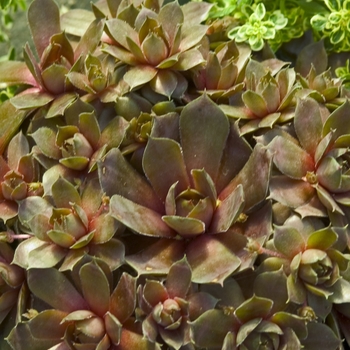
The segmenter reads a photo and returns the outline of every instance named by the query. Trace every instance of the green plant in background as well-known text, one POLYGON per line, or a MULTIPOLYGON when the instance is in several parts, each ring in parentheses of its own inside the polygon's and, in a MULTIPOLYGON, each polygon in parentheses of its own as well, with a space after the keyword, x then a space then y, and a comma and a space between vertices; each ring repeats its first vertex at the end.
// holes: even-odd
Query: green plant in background
POLYGON ((349 26, 350 18, 350 2, 347 0, 324 0, 325 5, 326 4, 328 11, 324 13, 314 15, 311 19, 312 28, 328 39, 331 50, 337 52, 345 51, 349 51, 350 47, 350 24, 349 26))
POLYGON ((91 11, 75 9, 61 14, 54 0, 34 0, 28 8, 28 20, 36 53, 26 44, 23 51, 23 61, 7 60, 0 62, 0 83, 8 92, 0 110, 0 350, 95 350, 263 350, 348 350, 350 343, 350 107, 346 85, 350 65, 342 66, 341 55, 327 55, 324 40, 315 41, 303 31, 316 10, 327 9, 322 1, 232 2, 213 4, 195 1, 184 4, 159 0, 107 0, 94 3, 91 11), (290 62, 277 58, 282 49, 293 54, 290 62), (298 51, 291 39, 301 35, 298 51))
POLYGON ((228 37, 235 40, 237 42, 248 42, 253 51, 260 51, 264 46, 265 40, 275 39, 276 32, 287 26, 288 20, 284 15, 278 11, 275 11, 271 14, 267 15, 265 7, 263 3, 259 3, 254 10, 249 6, 244 7, 243 9, 245 16, 249 19, 243 25, 234 28, 228 32, 228 37))

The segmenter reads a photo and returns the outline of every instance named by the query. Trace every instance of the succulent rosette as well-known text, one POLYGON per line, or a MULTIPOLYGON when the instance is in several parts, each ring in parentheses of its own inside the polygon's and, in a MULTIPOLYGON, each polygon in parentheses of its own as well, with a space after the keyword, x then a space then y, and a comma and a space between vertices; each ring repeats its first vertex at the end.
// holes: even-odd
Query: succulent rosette
MULTIPOLYGON (((127 262, 143 273, 167 272, 173 262, 180 259, 185 253, 191 266, 194 282, 220 282, 242 264, 236 253, 242 254, 243 260, 246 237, 229 230, 243 211, 247 213, 262 200, 267 189, 271 162, 271 156, 261 145, 257 145, 252 152, 247 143, 239 137, 237 128, 208 97, 203 96, 188 104, 183 110, 176 125, 168 123, 164 129, 164 118, 156 118, 144 152, 142 162, 145 177, 133 169, 118 149, 112 149, 99 164, 99 173, 102 190, 110 197, 110 212, 112 216, 138 234, 161 238, 149 252, 154 251, 154 266, 145 266, 141 260, 147 253, 128 257, 127 262), (202 137, 215 128, 218 137, 214 139, 202 137), (214 259, 202 253, 207 250, 217 251, 214 259), (254 177, 254 186, 247 185, 252 177, 254 177), (161 265, 155 261, 165 258, 161 265), (253 163, 256 171, 252 168, 253 163)), ((264 228, 256 234, 263 239, 268 234, 270 218, 268 206, 250 215, 251 223, 260 215, 264 228)), ((246 229, 249 233, 249 220, 246 229)))
POLYGON ((315 99, 320 103, 326 103, 328 107, 328 105, 339 96, 342 84, 342 78, 333 78, 330 70, 317 74, 315 67, 312 65, 310 71, 306 77, 301 76, 303 75, 298 74, 298 80, 301 84, 303 88, 297 95, 305 96, 309 96, 315 99))
POLYGON ((217 46, 214 51, 209 51, 204 54, 203 55, 206 60, 206 65, 194 73, 193 79, 196 89, 202 93, 205 92, 212 99, 221 103, 225 101, 228 102, 228 98, 243 89, 244 85, 244 70, 251 52, 248 46, 242 45, 238 45, 232 40, 217 46))
POLYGON ((188 82, 180 72, 188 71, 205 62, 198 47, 207 30, 207 26, 199 24, 210 10, 210 6, 197 6, 197 12, 191 7, 182 7, 176 2, 171 2, 161 7, 158 13, 144 6, 140 9, 135 9, 136 15, 119 18, 113 18, 106 21, 106 31, 109 37, 109 43, 104 46, 103 51, 111 55, 129 67, 123 78, 133 91, 147 84, 157 93, 169 97, 181 97, 187 88, 188 82))
POLYGON ((79 267, 76 283, 72 283, 64 274, 54 269, 31 269, 28 273, 28 285, 33 294, 53 308, 42 311, 38 310, 36 314, 29 321, 18 323, 8 337, 8 342, 19 350, 31 348, 40 350, 53 349, 112 349, 116 350, 129 349, 160 350, 159 344, 152 343, 142 336, 140 328, 132 316, 136 305, 136 279, 125 273, 121 275, 117 285, 111 293, 113 277, 106 264, 93 260, 79 267))
MULTIPOLYGON (((271 256, 264 261, 262 268, 275 269, 284 268, 288 276, 287 284, 289 300, 297 304, 309 305, 313 309, 317 316, 323 319, 329 314, 332 308, 332 303, 337 304, 348 303, 350 299, 350 282, 345 278, 350 259, 349 254, 344 254, 347 244, 346 229, 340 228, 323 227, 321 221, 306 219, 302 220, 295 215, 289 218, 283 226, 275 226, 274 239, 266 246, 272 250, 271 256), (288 238, 289 244, 285 243, 288 238)), ((265 251, 268 255, 270 251, 265 251)))
POLYGON ((27 197, 33 195, 39 195, 43 193, 43 189, 41 183, 37 182, 39 173, 37 164, 35 162, 31 153, 29 144, 22 132, 19 132, 11 141, 8 146, 6 158, 3 156, 0 157, 0 217, 5 223, 16 216, 18 212, 18 201, 22 200, 27 197))
MULTIPOLYGON (((217 349, 243 350, 248 349, 273 349, 277 350, 288 349, 299 349, 304 347, 308 349, 317 349, 324 346, 328 349, 337 349, 339 342, 330 328, 323 324, 312 322, 308 323, 306 318, 293 313, 288 310, 287 279, 282 269, 259 274, 250 286, 248 280, 243 288, 233 279, 228 279, 220 289, 216 288, 214 295, 220 299, 216 309, 208 310, 191 323, 191 336, 196 346, 212 350, 217 349), (253 295, 245 298, 246 291, 253 295)), ((213 287, 209 286, 203 290, 213 291, 213 287)))
POLYGON ((139 307, 135 311, 142 323, 143 334, 150 340, 154 342, 157 340, 157 336, 160 335, 167 345, 175 349, 179 349, 191 342, 190 335, 190 329, 188 321, 198 317, 207 310, 215 306, 217 299, 213 297, 208 293, 191 291, 191 269, 185 257, 172 265, 164 283, 154 280, 147 280, 144 286, 140 285, 137 292, 139 301, 138 302, 139 307))
POLYGON ((262 62, 258 62, 251 59, 247 65, 245 75, 245 91, 232 97, 229 106, 222 106, 224 112, 231 117, 241 119, 241 134, 250 133, 262 128, 272 128, 276 123, 282 124, 292 119, 294 115, 295 106, 294 95, 300 87, 296 80, 296 75, 294 69, 290 68, 283 68, 287 63, 274 59, 270 59, 262 62))
POLYGON ((20 243, 16 251, 14 262, 24 268, 50 268, 61 262, 60 270, 70 270, 87 254, 98 257, 108 263, 111 269, 115 269, 123 263, 124 255, 124 246, 119 240, 113 237, 118 230, 122 231, 122 225, 113 219, 108 212, 108 200, 103 198, 97 179, 92 179, 87 183, 81 196, 75 186, 60 177, 52 184, 52 199, 33 196, 22 200, 19 205, 19 219, 25 232, 33 236, 20 243))
POLYGON ((274 164, 282 174, 272 177, 270 185, 270 197, 283 204, 293 208, 303 216, 312 215, 321 216, 326 215, 325 208, 331 212, 335 212, 344 215, 343 206, 349 206, 349 201, 348 168, 347 164, 349 143, 348 138, 349 133, 348 110, 349 103, 345 102, 331 114, 321 109, 316 101, 310 98, 299 100, 295 113, 294 126, 297 139, 293 137, 288 133, 281 130, 273 132, 259 140, 264 143, 271 141, 268 146, 274 154, 274 164))

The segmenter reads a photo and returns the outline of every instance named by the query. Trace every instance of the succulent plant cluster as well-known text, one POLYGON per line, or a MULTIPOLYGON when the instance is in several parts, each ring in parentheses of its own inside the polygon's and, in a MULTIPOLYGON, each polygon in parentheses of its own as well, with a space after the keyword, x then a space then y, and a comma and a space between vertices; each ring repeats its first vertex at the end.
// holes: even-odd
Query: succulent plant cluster
POLYGON ((267 17, 263 2, 251 11, 249 23, 229 30, 222 23, 208 22, 213 6, 207 2, 165 3, 161 0, 104 0, 92 4, 92 11, 74 10, 61 16, 54 0, 33 0, 28 9, 28 19, 33 41, 23 48, 23 61, 0 62, 0 86, 16 88, 14 96, 0 105, 0 349, 93 350, 159 349, 207 350, 346 350, 350 344, 350 117, 349 93, 344 78, 350 69, 338 68, 336 77, 322 41, 306 43, 293 62, 284 61, 274 55, 267 42, 288 24, 282 12, 267 17), (258 39, 249 39, 248 33, 256 34, 258 39))

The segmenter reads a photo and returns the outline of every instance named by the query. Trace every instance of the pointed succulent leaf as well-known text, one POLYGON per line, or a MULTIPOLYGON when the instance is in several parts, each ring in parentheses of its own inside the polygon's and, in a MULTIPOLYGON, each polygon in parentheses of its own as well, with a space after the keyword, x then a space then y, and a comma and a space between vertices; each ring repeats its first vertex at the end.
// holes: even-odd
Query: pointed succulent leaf
POLYGON ((326 250, 332 246, 337 241, 338 237, 337 233, 330 227, 329 227, 313 232, 308 238, 306 244, 308 249, 315 249, 326 250))
POLYGON ((308 334, 306 338, 301 340, 302 345, 305 350, 314 350, 319 349, 323 347, 331 350, 335 350, 339 348, 340 342, 339 338, 335 334, 331 328, 325 324, 320 323, 316 322, 309 322, 307 326, 307 334, 308 334))
POLYGON ((159 13, 157 19, 165 33, 166 33, 169 41, 169 46, 173 44, 175 39, 176 34, 178 30, 178 25, 183 23, 184 19, 184 15, 181 8, 177 2, 171 2, 162 7, 161 8, 159 13))
POLYGON ((260 274, 255 278, 254 283, 254 292, 257 296, 262 297, 273 300, 274 302, 271 312, 272 313, 285 309, 287 302, 288 298, 287 283, 287 278, 285 274, 281 268, 280 270, 271 272, 264 272, 260 274))
MULTIPOLYGON (((40 350, 55 349, 55 345, 61 342, 61 340, 64 335, 67 326, 61 324, 62 319, 66 316, 66 312, 58 310, 45 310, 41 312, 28 322, 21 322, 17 324, 9 334, 7 339, 12 348, 15 348, 19 350, 24 350, 30 348, 40 350)), ((62 348, 62 350, 66 350, 66 348, 62 348)))
POLYGON ((254 295, 254 296, 247 300, 235 310, 235 314, 239 321, 243 323, 247 322, 250 320, 257 318, 266 318, 270 313, 273 306, 273 301, 267 298, 259 297, 254 295))
POLYGON ((80 40, 75 50, 74 55, 75 61, 81 56, 85 56, 95 51, 101 39, 102 34, 105 23, 105 21, 100 19, 96 19, 91 23, 86 31, 80 40))
POLYGON ((114 290, 111 295, 109 303, 109 309, 110 313, 118 319, 120 323, 124 323, 133 313, 135 308, 136 302, 136 279, 128 274, 124 272, 120 278, 116 288, 114 290))
POLYGON ((100 267, 95 262, 91 262, 82 266, 79 272, 80 280, 83 293, 85 301, 89 304, 91 310, 97 315, 101 317, 108 311, 109 307, 110 287, 106 276, 100 267))
POLYGON ((211 201, 213 208, 215 208, 217 203, 217 195, 215 185, 213 181, 208 174, 204 169, 199 170, 194 168, 191 172, 195 189, 199 191, 203 196, 208 197, 211 201))
POLYGON ((67 68, 64 66, 57 64, 52 64, 44 70, 42 72, 42 77, 44 85, 48 92, 53 94, 56 95, 63 93, 65 90, 65 86, 66 76, 69 72, 67 68))
POLYGON ((34 86, 37 84, 33 76, 24 62, 16 61, 4 61, 0 63, 0 82, 9 86, 13 85, 22 84, 26 84, 34 86))
POLYGON ((191 268, 185 256, 184 258, 174 263, 170 269, 166 279, 165 286, 169 295, 169 297, 173 299, 175 297, 185 298, 188 292, 191 285, 191 276, 192 278, 191 268))
POLYGON ((56 244, 64 248, 68 248, 74 244, 76 240, 75 239, 73 236, 68 233, 61 231, 53 230, 51 230, 47 232, 48 237, 56 244))
POLYGON ((107 21, 106 22, 106 30, 108 35, 118 43, 122 46, 127 49, 129 48, 127 41, 127 37, 131 38, 134 42, 138 42, 138 37, 137 33, 129 24, 122 20, 117 18, 114 18, 107 21))
POLYGON ((285 226, 275 226, 274 241, 274 245, 278 251, 287 257, 292 258, 300 252, 304 251, 306 248, 306 242, 301 234, 296 228, 284 225, 285 226))
POLYGON ((42 241, 35 237, 33 237, 25 240, 20 243, 16 249, 14 254, 13 263, 26 269, 29 268, 28 259, 29 253, 33 250, 39 247, 39 248, 47 244, 43 241, 42 241))
POLYGON ((19 111, 8 101, 6 101, 1 104, 0 109, 1 118, 0 119, 0 152, 2 155, 4 151, 9 142, 12 138, 17 132, 20 126, 24 120, 28 112, 23 111, 19 111))
MULTIPOLYGON (((254 318, 242 324, 238 331, 236 338, 237 345, 240 346, 244 344, 242 344, 246 339, 254 330, 258 333, 257 327, 261 324, 263 320, 260 318, 254 318)), ((271 333, 275 333, 273 331, 271 329, 271 333)), ((280 329, 278 330, 282 333, 283 333, 280 329)))
POLYGON ((185 244, 184 240, 178 240, 160 239, 141 252, 133 255, 127 256, 125 260, 131 266, 140 274, 167 274, 169 270, 173 263, 183 258, 185 249, 185 244))
POLYGON ((45 49, 48 45, 50 41, 51 36, 60 32, 61 32, 60 24, 60 20, 59 9, 55 2, 51 0, 34 0, 28 10, 28 18, 29 24, 35 45, 39 57, 41 57, 45 49), (45 16, 42 14, 45 13, 45 16), (45 28, 45 30, 41 29, 45 28))
POLYGON ((350 124, 348 120, 349 101, 347 99, 343 104, 334 111, 326 120, 323 127, 323 136, 325 136, 331 131, 335 132, 334 133, 334 137, 335 139, 341 136, 346 134, 350 134, 350 124))
POLYGON ((155 66, 157 65, 168 56, 168 49, 166 44, 163 39, 159 36, 153 33, 151 33, 147 35, 147 36, 143 41, 141 47, 143 53, 145 58, 150 65, 155 66))
POLYGON ((205 230, 205 224, 200 220, 193 218, 188 217, 176 216, 164 215, 166 216, 162 216, 162 220, 171 228, 176 231, 179 235, 185 238, 192 238, 203 233, 205 230))
POLYGON ((56 133, 50 128, 46 127, 41 127, 33 133, 31 135, 40 149, 44 155, 50 158, 56 159, 60 159, 61 157, 61 152, 59 148, 57 146, 55 142, 56 137, 56 133))
POLYGON ((64 115, 66 109, 73 103, 74 103, 77 98, 77 94, 72 92, 73 93, 66 93, 60 96, 55 98, 55 100, 51 103, 48 111, 46 116, 45 116, 47 119, 52 118, 59 116, 64 115))
POLYGON ((245 104, 249 109, 253 113, 258 117, 261 118, 265 117, 268 113, 268 107, 267 103, 263 97, 259 94, 257 92, 250 90, 248 90, 242 94, 242 100, 243 100, 245 104))
POLYGON ((77 291, 65 276, 65 275, 55 269, 49 268, 51 269, 30 269, 28 272, 28 285, 33 294, 48 304, 56 309, 68 312, 72 312, 72 311, 88 309, 88 306, 82 296, 77 291))
POLYGON ((321 140, 322 136, 322 129, 323 125, 320 112, 318 103, 314 99, 308 98, 304 100, 298 100, 297 106, 295 112, 294 122, 295 130, 298 136, 299 141, 302 146, 310 155, 314 155, 316 151, 317 146, 321 140))
POLYGON ((157 73, 156 69, 150 66, 146 65, 138 65, 140 66, 135 66, 130 68, 124 76, 123 78, 125 82, 129 85, 131 90, 135 88, 139 87, 149 82, 155 77, 157 73))
POLYGON ((79 116, 79 127, 80 131, 85 137, 89 142, 93 148, 96 148, 100 138, 100 129, 94 112, 90 113, 81 113, 79 116))
POLYGON ((161 200, 164 201, 171 186, 178 181, 176 189, 177 193, 180 193, 189 187, 189 181, 180 146, 178 143, 173 140, 164 138, 157 138, 149 137, 147 145, 145 149, 142 164, 143 162, 143 168, 147 177, 161 200))
POLYGON ((158 93, 162 95, 166 96, 170 99, 176 88, 178 84, 178 79, 175 73, 170 70, 159 70, 156 76, 150 81, 150 85, 153 90, 158 93))
POLYGON ((131 229, 141 234, 158 237, 166 237, 170 238, 175 237, 175 234, 164 222, 161 215, 153 210, 135 203, 119 195, 115 195, 111 197, 110 204, 110 212, 113 217, 118 220, 131 229))
POLYGON ((230 195, 239 184, 242 184, 243 189, 245 204, 244 208, 245 212, 266 198, 271 168, 272 158, 271 154, 266 147, 264 147, 259 142, 255 147, 250 157, 245 165, 235 178, 231 181, 219 195, 219 199, 222 201, 230 195))
POLYGON ((50 268, 58 264, 65 257, 66 253, 65 249, 60 247, 57 245, 44 242, 42 245, 30 251, 27 258, 28 260, 28 268, 50 268))
POLYGON ((219 202, 218 206, 216 207, 209 230, 211 233, 215 233, 226 232, 232 225, 236 220, 241 213, 243 209, 244 205, 244 196, 243 189, 242 185, 238 185, 236 189, 227 197, 223 201, 219 202))
POLYGON ((38 92, 38 89, 35 89, 31 91, 26 91, 26 93, 24 94, 17 95, 11 98, 11 104, 18 109, 29 109, 41 107, 46 105, 51 102, 55 98, 51 94, 43 92, 38 92))
POLYGON ((229 131, 229 123, 227 117, 207 96, 203 96, 185 106, 180 116, 180 128, 181 144, 188 173, 193 169, 204 169, 215 183, 217 177, 223 152, 229 131), (216 138, 212 137, 212 130, 216 129, 216 138))
POLYGON ((207 17, 209 13, 209 12, 213 5, 209 3, 203 2, 189 2, 181 6, 184 16, 184 25, 189 26, 193 26, 191 25, 202 23, 207 17))
POLYGON ((234 252, 235 240, 233 236, 230 242, 221 242, 220 235, 203 235, 190 242, 186 250, 186 253, 188 261, 192 269, 192 281, 196 283, 217 283, 222 285, 224 280, 238 268, 241 262, 234 252), (207 254, 203 254, 203 251, 208 252, 207 254))
POLYGON ((208 28, 207 26, 203 25, 196 25, 189 27, 185 27, 182 33, 181 44, 180 42, 179 50, 183 52, 192 48, 200 42, 206 33, 208 28))
POLYGON ((177 61, 175 65, 174 63, 173 69, 175 70, 182 71, 186 71, 191 69, 205 62, 201 53, 197 48, 192 48, 192 49, 180 53, 177 61))
POLYGON ((268 146, 273 154, 273 159, 275 164, 280 171, 284 174, 292 178, 300 179, 306 175, 308 171, 311 172, 314 170, 314 162, 311 156, 303 149, 292 142, 286 139, 281 136, 276 136, 268 146))
POLYGON ((191 331, 191 338, 195 345, 201 348, 211 348, 209 349, 221 348, 224 339, 228 332, 232 331, 234 324, 233 316, 224 314, 222 310, 213 309, 207 311, 194 321, 190 323, 191 331))
POLYGON ((64 178, 63 177, 59 177, 55 182, 52 187, 52 195, 54 199, 57 208, 70 208, 73 206, 69 203, 74 203, 78 205, 81 205, 81 199, 79 194, 76 188, 68 181, 64 178))
POLYGON ((103 160, 98 163, 98 171, 102 190, 110 197, 115 194, 118 194, 129 199, 135 203, 149 208, 159 212, 163 212, 164 208, 158 197, 150 185, 126 160, 118 149, 112 148, 107 154, 103 160))

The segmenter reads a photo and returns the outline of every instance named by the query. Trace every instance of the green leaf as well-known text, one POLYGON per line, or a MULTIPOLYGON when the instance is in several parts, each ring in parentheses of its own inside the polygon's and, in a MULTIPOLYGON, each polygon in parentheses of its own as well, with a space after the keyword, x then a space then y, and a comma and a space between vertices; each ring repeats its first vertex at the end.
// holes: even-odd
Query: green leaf
POLYGON ((85 300, 89 305, 91 310, 98 316, 103 317, 105 313, 109 310, 109 306, 110 288, 108 280, 102 269, 95 262, 91 262, 82 266, 79 273, 83 295, 85 300))
POLYGON ((315 249, 326 250, 332 246, 337 240, 338 239, 338 235, 337 235, 332 228, 328 227, 314 232, 308 237, 307 242, 307 248, 310 249, 315 249))
POLYGON ((0 63, 0 82, 5 84, 9 86, 19 84, 26 84, 34 86, 37 84, 31 73, 24 62, 14 61, 5 61, 0 63))
POLYGON ((241 213, 244 207, 244 196, 243 189, 242 185, 238 185, 237 188, 222 201, 218 205, 215 210, 211 223, 209 230, 209 232, 214 233, 226 232, 232 225, 236 220, 241 213))
POLYGON ((30 109, 35 108, 42 107, 48 104, 52 101, 53 101, 55 97, 48 93, 42 92, 27 92, 29 93, 17 95, 11 98, 11 101, 12 105, 18 109, 30 109))
POLYGON ((315 322, 309 322, 307 325, 307 330, 308 334, 307 338, 301 341, 304 350, 318 350, 322 348, 329 350, 336 350, 340 346, 341 342, 336 336, 333 330, 326 325, 321 323, 315 322))
POLYGON ((55 202, 57 208, 70 208, 73 206, 69 203, 73 203, 79 205, 81 204, 81 199, 79 194, 76 188, 68 181, 64 178, 63 177, 59 177, 55 182, 52 187, 52 195, 55 202))
POLYGON ((185 238, 192 238, 205 232, 205 225, 202 221, 195 218, 176 216, 164 215, 166 216, 162 216, 162 220, 171 228, 176 231, 179 235, 185 238))
POLYGON ((204 169, 215 183, 220 165, 220 163, 229 132, 229 123, 227 118, 220 108, 204 95, 186 105, 183 110, 180 116, 180 128, 181 144, 183 151, 183 155, 188 173, 193 169, 204 169), (215 130, 215 138, 213 135, 213 130, 215 130))
POLYGON ((341 136, 345 135, 350 134, 350 122, 348 116, 348 111, 350 107, 350 103, 347 99, 343 104, 334 111, 326 120, 323 127, 323 138, 332 130, 334 134, 334 140, 341 136))
POLYGON ((133 313, 135 308, 136 302, 136 278, 135 278, 124 272, 121 276, 119 281, 116 287, 112 293, 110 298, 109 307, 109 311, 120 321, 118 322, 124 323, 133 313))
POLYGON ((69 281, 64 274, 52 268, 46 269, 30 269, 28 272, 28 285, 33 294, 48 304, 56 309, 67 312, 79 310, 89 309, 89 308, 86 302, 69 281))
POLYGON ((180 145, 175 141, 170 139, 149 137, 144 153, 142 163, 144 171, 152 186, 161 200, 164 201, 171 186, 176 182, 178 182, 176 189, 176 194, 180 193, 188 188, 190 184, 180 145))
POLYGON ((12 105, 10 101, 4 101, 0 106, 0 154, 4 153, 5 149, 12 138, 18 131, 20 126, 26 117, 28 112, 18 110, 12 105))
POLYGON ((234 252, 236 244, 235 238, 232 234, 229 240, 221 240, 221 235, 201 235, 190 242, 186 250, 187 259, 192 269, 192 281, 196 283, 217 283, 223 285, 224 280, 236 270, 240 266, 241 262, 234 252), (207 254, 203 254, 203 252, 207 252, 207 254))
POLYGON ((267 318, 270 313, 273 306, 273 301, 267 298, 259 297, 254 295, 254 296, 244 302, 235 310, 235 314, 241 323, 245 323, 251 320, 258 318, 267 318))
POLYGON ((137 232, 144 235, 159 237, 165 237, 172 238, 176 236, 175 232, 168 227, 163 221, 161 215, 153 210, 135 203, 119 195, 113 195, 110 200, 110 212, 113 217, 128 227, 137 232))
POLYGON ((273 158, 275 164, 280 171, 284 174, 292 178, 300 179, 306 175, 308 171, 311 172, 313 171, 315 167, 313 159, 307 152, 300 147, 294 143, 281 136, 277 136, 271 142, 268 147, 274 155, 273 158))
POLYGON ((140 65, 132 67, 131 67, 124 76, 123 78, 126 83, 130 86, 131 90, 135 88, 139 87, 149 82, 155 77, 157 73, 157 69, 147 65, 140 65))
POLYGON ((275 230, 273 242, 276 249, 286 257, 292 258, 300 252, 304 251, 306 247, 306 242, 301 234, 296 228, 284 225, 285 226, 275 226, 275 230))

